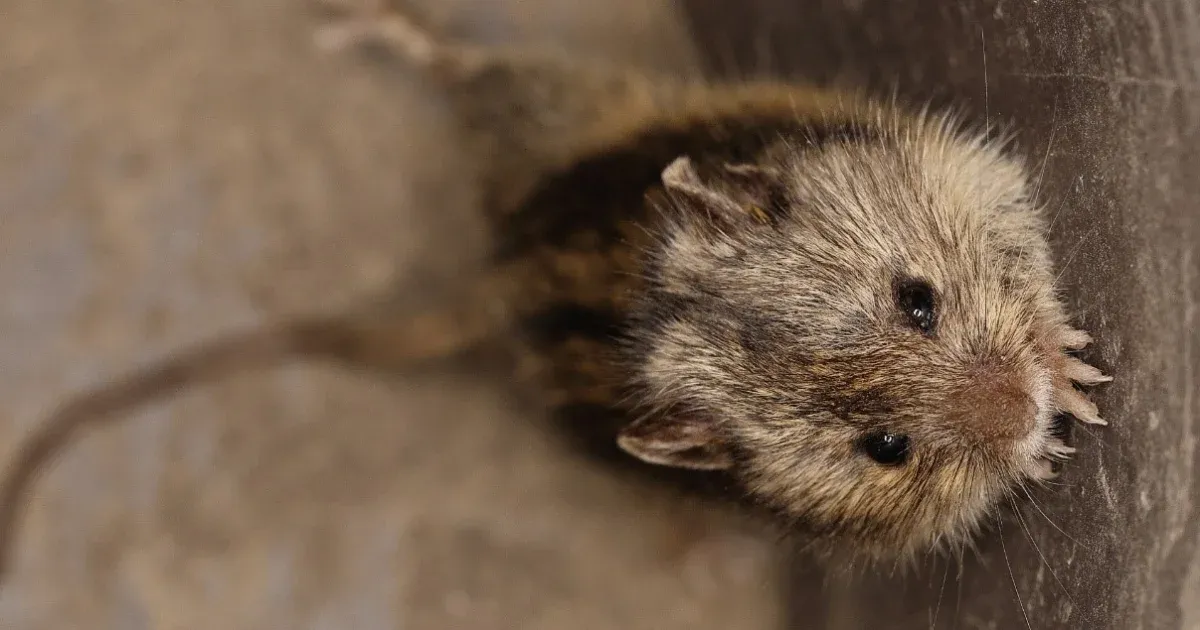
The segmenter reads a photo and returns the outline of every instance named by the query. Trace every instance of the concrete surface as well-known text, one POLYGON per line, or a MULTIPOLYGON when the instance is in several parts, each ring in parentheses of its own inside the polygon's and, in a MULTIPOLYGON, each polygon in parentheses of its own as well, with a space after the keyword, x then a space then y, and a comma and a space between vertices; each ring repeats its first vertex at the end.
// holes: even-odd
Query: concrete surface
MULTIPOLYGON (((822 79, 861 80, 915 97, 967 103, 972 113, 1015 123, 1030 154, 1046 157, 1044 193, 1057 213, 1052 236, 1065 268, 1062 280, 1080 321, 1098 336, 1095 362, 1120 379, 1097 396, 1112 428, 1076 433, 1081 452, 1058 492, 1041 494, 959 570, 940 560, 911 575, 832 583, 798 559, 779 580, 776 546, 722 508, 607 474, 570 455, 493 385, 464 378, 384 382, 314 367, 295 367, 203 389, 88 436, 43 479, 23 530, 16 581, 0 595, 0 628, 770 628, 944 627, 977 628, 1200 628, 1200 410, 1196 401, 1200 230, 1200 8, 1193 2, 893 2, 889 0, 679 0, 426 0, 434 20, 477 40, 539 40, 681 72, 779 72, 822 79)), ((0 0, 0 328, 0 458, 64 395, 178 345, 239 326, 354 298, 376 287, 398 269, 453 269, 445 243, 483 245, 472 227, 470 187, 460 180, 439 110, 412 85, 350 59, 321 59, 308 44, 317 17, 304 0, 268 3, 221 0, 0 0)))

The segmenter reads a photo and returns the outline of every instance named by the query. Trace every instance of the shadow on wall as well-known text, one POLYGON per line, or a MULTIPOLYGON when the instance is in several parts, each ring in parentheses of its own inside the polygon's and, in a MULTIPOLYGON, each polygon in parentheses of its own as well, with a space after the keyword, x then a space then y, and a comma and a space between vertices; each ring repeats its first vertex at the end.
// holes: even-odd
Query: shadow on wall
POLYGON ((914 101, 965 106, 971 117, 1007 126, 1017 133, 1017 145, 1044 174, 1042 196, 1053 217, 1051 238, 1061 269, 1061 286, 1079 324, 1099 339, 1087 357, 1118 381, 1093 395, 1112 427, 1074 431, 1079 453, 1064 474, 1065 487, 1041 494, 982 540, 979 557, 967 556, 961 571, 952 560, 934 559, 906 578, 881 578, 823 587, 820 571, 797 560, 788 602, 793 627, 873 627, 885 618, 889 628, 969 627, 1012 628, 1200 628, 1200 448, 1200 410, 1194 394, 1200 360, 1195 314, 1200 282, 1194 243, 1200 242, 1200 153, 1200 7, 1163 2, 1025 3, 988 0, 965 3, 899 3, 886 0, 817 0, 801 4, 772 0, 753 0, 734 6, 719 0, 686 0, 686 13, 710 72, 718 76, 780 74, 826 83, 847 82, 914 101))

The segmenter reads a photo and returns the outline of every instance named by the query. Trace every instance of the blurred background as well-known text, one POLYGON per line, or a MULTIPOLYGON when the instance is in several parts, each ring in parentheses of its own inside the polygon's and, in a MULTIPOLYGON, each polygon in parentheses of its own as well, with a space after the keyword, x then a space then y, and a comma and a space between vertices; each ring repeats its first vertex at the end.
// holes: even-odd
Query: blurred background
MULTIPOLYGON (((1100 340, 1089 357, 1119 381, 1094 393, 1111 428, 1075 432, 1081 452, 1065 473, 1063 489, 1038 497, 960 567, 934 560, 909 575, 831 581, 731 509, 613 474, 571 454, 540 424, 523 417, 500 381, 443 377, 386 380, 301 364, 197 389, 87 435, 46 473, 24 518, 13 580, 0 591, 0 628, 690 629, 725 628, 1200 628, 1200 353, 1196 311, 1200 282, 1200 3, 1163 0, 1086 2, 823 0, 413 0, 442 32, 479 42, 532 42, 678 74, 733 77, 768 74, 868 85, 879 92, 965 107, 969 115, 1015 125, 1019 146, 1045 167, 1043 188, 1055 213, 1052 238, 1075 319, 1100 340)), ((470 180, 456 166, 451 122, 423 83, 353 55, 321 56, 310 39, 324 18, 311 1, 241 2, 230 0, 0 0, 0 457, 10 457, 21 439, 65 396, 195 340, 366 296, 397 275, 448 271, 487 245, 473 218, 470 180)))

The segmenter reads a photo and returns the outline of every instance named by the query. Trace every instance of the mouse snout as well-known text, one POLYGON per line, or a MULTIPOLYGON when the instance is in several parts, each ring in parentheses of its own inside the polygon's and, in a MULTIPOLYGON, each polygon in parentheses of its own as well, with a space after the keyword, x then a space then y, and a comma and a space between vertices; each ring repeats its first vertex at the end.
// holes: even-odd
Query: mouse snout
POLYGON ((1038 408, 1034 400, 1019 383, 1016 379, 992 374, 981 374, 968 385, 950 396, 949 420, 969 439, 975 442, 993 443, 999 441, 1015 441, 1025 438, 1035 429, 1038 408))

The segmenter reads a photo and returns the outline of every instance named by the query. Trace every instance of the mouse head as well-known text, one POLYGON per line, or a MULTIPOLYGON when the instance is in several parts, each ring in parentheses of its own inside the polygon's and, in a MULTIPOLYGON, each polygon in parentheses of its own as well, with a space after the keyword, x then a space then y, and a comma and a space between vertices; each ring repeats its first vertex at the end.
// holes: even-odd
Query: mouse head
POLYGON ((1045 226, 1022 165, 982 138, 956 134, 947 120, 914 119, 857 131, 819 143, 783 142, 750 164, 699 164, 684 156, 668 166, 662 178, 669 203, 664 204, 659 244, 647 255, 647 285, 632 316, 630 354, 632 376, 649 412, 620 435, 621 447, 646 461, 681 467, 732 470, 752 495, 821 539, 879 560, 909 557, 920 550, 964 543, 1006 496, 1028 482, 1052 478, 1055 462, 1072 452, 1055 434, 1055 418, 1064 411, 1088 422, 1101 422, 1094 407, 1071 385, 1108 379, 1064 352, 1086 345, 1088 336, 1069 327, 1055 290, 1045 226))

